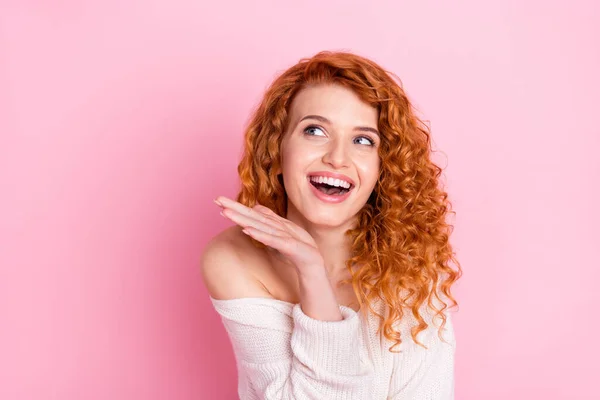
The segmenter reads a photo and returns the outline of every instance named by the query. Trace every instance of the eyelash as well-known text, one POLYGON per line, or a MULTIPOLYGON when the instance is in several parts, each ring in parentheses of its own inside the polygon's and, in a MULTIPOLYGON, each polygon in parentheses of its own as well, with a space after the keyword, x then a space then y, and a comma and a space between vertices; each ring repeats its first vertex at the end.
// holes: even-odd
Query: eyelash
MULTIPOLYGON (((323 128, 320 127, 315 125, 309 125, 303 130, 304 134, 311 136, 315 136, 308 133, 308 130, 313 129, 318 129, 323 131, 323 128)), ((362 138, 367 139, 370 143, 369 147, 370 146, 374 146, 376 142, 369 137, 367 136, 362 135, 364 136, 360 136, 357 138, 362 138)))

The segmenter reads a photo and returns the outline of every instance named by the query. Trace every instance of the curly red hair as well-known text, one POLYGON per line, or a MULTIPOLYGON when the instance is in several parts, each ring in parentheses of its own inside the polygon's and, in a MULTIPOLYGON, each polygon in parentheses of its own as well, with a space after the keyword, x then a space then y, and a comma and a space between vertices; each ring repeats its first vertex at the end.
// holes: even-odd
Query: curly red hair
MULTIPOLYGON (((430 160, 431 142, 429 129, 416 115, 398 79, 370 60, 352 53, 323 51, 310 58, 303 59, 276 78, 252 116, 245 134, 245 148, 238 170, 241 181, 241 190, 237 197, 238 202, 250 207, 259 203, 272 209, 279 215, 286 216, 287 198, 280 176, 275 172, 280 170, 280 145, 287 128, 289 107, 295 95, 307 85, 326 84, 337 84, 353 90, 361 99, 379 110, 378 128, 381 139, 379 154, 381 161, 380 175, 372 195, 359 213, 356 227, 347 231, 352 240, 352 256, 346 263, 352 277, 342 283, 351 283, 361 306, 365 304, 381 321, 380 326, 386 338, 394 343, 390 351, 402 342, 396 323, 402 319, 405 309, 409 310, 419 323, 410 331, 414 341, 425 347, 417 339, 418 334, 429 326, 421 314, 422 306, 426 303, 433 315, 441 318, 440 334, 446 323, 446 299, 457 306, 449 288, 463 273, 448 240, 453 228, 445 219, 452 212, 447 193, 438 185, 442 169, 430 160), (375 311, 372 306, 377 298, 384 301, 388 312, 385 316, 375 311), (361 265, 357 270, 352 265, 361 265)), ((253 240, 258 247, 265 245, 253 240)))

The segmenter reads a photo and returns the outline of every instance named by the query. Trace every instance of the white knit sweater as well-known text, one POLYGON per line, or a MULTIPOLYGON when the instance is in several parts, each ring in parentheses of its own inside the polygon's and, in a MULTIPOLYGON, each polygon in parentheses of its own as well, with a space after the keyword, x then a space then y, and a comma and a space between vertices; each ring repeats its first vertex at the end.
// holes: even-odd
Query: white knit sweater
MULTIPOLYGON (((212 304, 221 317, 233 347, 238 371, 238 393, 241 400, 259 399, 278 400, 288 399, 301 400, 357 399, 364 400, 404 399, 409 400, 454 400, 454 357, 456 344, 450 314, 446 312, 447 320, 443 333, 446 343, 438 338, 439 318, 432 319, 426 310, 421 314, 431 326, 416 337, 429 349, 414 344, 409 330, 417 321, 407 312, 399 325, 402 339, 399 353, 391 353, 388 349, 393 343, 382 335, 376 335, 379 319, 371 313, 366 316, 340 304, 343 321, 320 321, 305 315, 300 305, 267 298, 246 298, 218 300, 211 297, 212 304)), ((380 313, 382 301, 375 305, 380 313)))

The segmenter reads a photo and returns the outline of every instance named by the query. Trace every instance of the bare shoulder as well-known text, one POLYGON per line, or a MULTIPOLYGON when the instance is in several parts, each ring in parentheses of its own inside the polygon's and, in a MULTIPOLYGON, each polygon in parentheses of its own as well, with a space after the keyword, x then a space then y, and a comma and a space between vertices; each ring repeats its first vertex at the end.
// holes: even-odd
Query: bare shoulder
POLYGON ((204 283, 210 296, 216 299, 229 299, 249 297, 272 297, 257 277, 256 269, 260 261, 259 250, 251 242, 249 238, 242 232, 240 226, 234 226, 226 229, 211 239, 203 251, 200 262, 200 267, 204 283))

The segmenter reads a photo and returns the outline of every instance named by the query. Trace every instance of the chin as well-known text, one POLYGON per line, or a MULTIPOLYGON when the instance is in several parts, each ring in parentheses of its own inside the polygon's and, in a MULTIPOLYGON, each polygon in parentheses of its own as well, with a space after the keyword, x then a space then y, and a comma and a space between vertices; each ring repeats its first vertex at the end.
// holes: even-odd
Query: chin
POLYGON ((320 212, 313 211, 308 213, 303 216, 309 223, 315 226, 325 227, 332 228, 337 228, 345 226, 349 226, 353 218, 346 215, 342 215, 339 213, 332 212, 331 210, 323 210, 320 212))
POLYGON ((309 225, 317 227, 333 228, 351 227, 361 209, 364 204, 360 205, 356 204, 357 198, 350 198, 341 203, 335 204, 329 204, 316 199, 312 193, 307 193, 298 192, 294 193, 288 193, 288 215, 291 213, 296 215, 305 221, 309 225), (294 198, 300 200, 294 202, 294 198), (295 207, 296 203, 301 207, 295 207))

